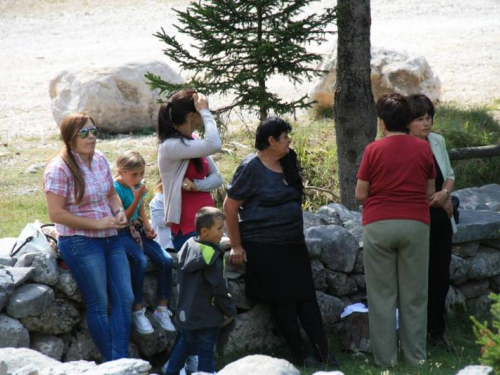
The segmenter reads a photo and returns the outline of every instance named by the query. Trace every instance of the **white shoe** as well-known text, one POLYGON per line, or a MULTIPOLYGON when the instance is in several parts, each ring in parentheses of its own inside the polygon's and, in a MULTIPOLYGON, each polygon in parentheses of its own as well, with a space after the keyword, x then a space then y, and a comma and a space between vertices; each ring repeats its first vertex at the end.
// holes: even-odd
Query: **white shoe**
POLYGON ((143 308, 140 310, 132 313, 132 324, 139 334, 143 335, 147 335, 153 333, 154 329, 151 324, 147 317, 145 315, 146 308, 143 308))
MULTIPOLYGON (((162 366, 161 370, 161 374, 165 375, 167 373, 167 369, 169 361, 168 361, 162 366)), ((180 370, 179 375, 187 375, 186 372, 185 367, 180 370)))
POLYGON ((159 307, 154 311, 153 316, 154 319, 158 322, 163 329, 167 331, 173 332, 177 331, 171 320, 171 317, 173 314, 168 308, 164 307, 159 307))
POLYGON ((198 370, 198 356, 194 355, 190 355, 186 360, 185 365, 186 372, 191 373, 197 372, 198 370))

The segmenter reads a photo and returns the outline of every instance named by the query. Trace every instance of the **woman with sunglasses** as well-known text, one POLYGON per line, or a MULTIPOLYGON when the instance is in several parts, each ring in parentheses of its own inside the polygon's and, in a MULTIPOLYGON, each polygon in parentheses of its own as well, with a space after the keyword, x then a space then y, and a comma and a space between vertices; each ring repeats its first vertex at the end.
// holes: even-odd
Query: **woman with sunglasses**
POLYGON ((55 223, 59 239, 58 246, 62 257, 69 267, 86 301, 87 319, 89 331, 104 361, 108 361, 128 357, 128 349, 131 321, 131 311, 134 298, 132 290, 129 264, 123 247, 117 235, 117 229, 123 228, 128 222, 121 202, 113 186, 113 180, 107 159, 99 152, 95 150, 98 129, 90 117, 82 113, 76 113, 66 117, 60 125, 60 131, 64 146, 47 166, 44 176, 44 189, 46 196, 49 218, 55 223), (112 304, 108 316, 108 302, 112 304))

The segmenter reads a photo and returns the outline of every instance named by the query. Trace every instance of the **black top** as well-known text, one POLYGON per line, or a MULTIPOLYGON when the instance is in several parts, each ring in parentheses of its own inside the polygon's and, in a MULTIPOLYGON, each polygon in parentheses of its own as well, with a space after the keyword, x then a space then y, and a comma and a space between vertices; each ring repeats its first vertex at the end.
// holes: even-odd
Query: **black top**
MULTIPOLYGON (((450 220, 446 213, 444 209, 440 207, 430 207, 431 226, 433 222, 435 224, 449 222, 450 220)), ((433 155, 436 172, 435 185, 435 191, 438 192, 442 190, 444 183, 444 177, 440 169, 435 157, 433 155)))
MULTIPOLYGON (((232 182, 228 187, 227 192, 229 198, 245 201, 239 210, 239 222, 242 241, 249 241, 273 244, 296 244, 304 242, 302 210, 301 206, 302 200, 302 193, 300 187, 288 174, 286 179, 284 173, 277 173, 267 168, 256 155, 256 153, 252 153, 243 160, 234 174, 232 182)), ((283 167, 288 172, 291 164, 289 160, 296 160, 296 154, 291 150, 289 154, 280 160, 283 167)), ((297 168, 295 176, 300 179, 297 168)))

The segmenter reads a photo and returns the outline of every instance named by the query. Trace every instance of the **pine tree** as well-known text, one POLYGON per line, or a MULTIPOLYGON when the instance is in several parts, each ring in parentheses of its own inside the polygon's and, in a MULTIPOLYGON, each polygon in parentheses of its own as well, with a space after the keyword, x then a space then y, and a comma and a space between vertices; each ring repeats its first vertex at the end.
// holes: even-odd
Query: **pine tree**
POLYGON ((194 73, 189 81, 181 85, 172 84, 150 73, 146 75, 152 88, 158 88, 167 95, 184 87, 194 87, 207 94, 216 93, 224 95, 231 94, 235 96, 230 106, 220 109, 221 113, 237 108, 257 111, 262 119, 266 118, 270 110, 279 115, 311 106, 306 95, 296 100, 287 102, 268 90, 267 81, 272 75, 280 75, 296 84, 302 83, 304 79, 310 80, 324 72, 314 68, 322 59, 321 55, 306 50, 307 45, 323 43, 327 34, 332 33, 326 29, 336 17, 335 9, 326 9, 320 14, 306 14, 303 8, 319 0, 301 0, 297 1, 273 0, 205 0, 198 3, 192 2, 185 12, 176 10, 179 25, 174 25, 178 32, 190 36, 196 53, 191 52, 174 37, 167 35, 164 29, 154 35, 166 43, 165 54, 183 69, 194 73))

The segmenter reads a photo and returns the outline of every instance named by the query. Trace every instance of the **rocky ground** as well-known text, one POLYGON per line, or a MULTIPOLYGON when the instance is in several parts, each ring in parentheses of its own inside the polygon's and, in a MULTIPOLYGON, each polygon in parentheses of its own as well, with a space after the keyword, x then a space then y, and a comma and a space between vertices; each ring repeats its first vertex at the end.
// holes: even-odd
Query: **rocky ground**
MULTIPOLYGON (((188 2, 184 0, 105 0, 1 0, 0 8, 0 141, 7 141, 20 134, 42 136, 55 133, 56 129, 50 109, 49 83, 60 71, 79 69, 83 67, 162 59, 162 44, 151 35, 162 27, 171 32, 175 32, 171 24, 175 18, 172 7, 183 8, 188 2)), ((442 80, 442 100, 468 104, 489 104, 500 98, 500 6, 499 0, 422 0, 417 2, 407 1, 372 0, 372 45, 405 50, 412 54, 423 55, 442 80)), ((306 83, 296 88, 278 78, 270 83, 270 87, 284 97, 291 97, 308 92, 312 84, 306 83)), ((319 48, 320 53, 328 53, 333 43, 333 39, 319 48)), ((331 1, 322 0, 311 9, 318 10, 331 1)), ((215 99, 212 104, 216 105, 221 102, 215 99)))

